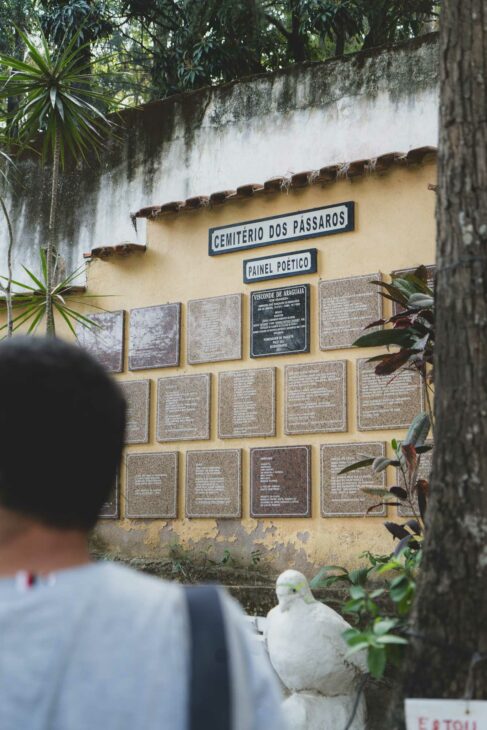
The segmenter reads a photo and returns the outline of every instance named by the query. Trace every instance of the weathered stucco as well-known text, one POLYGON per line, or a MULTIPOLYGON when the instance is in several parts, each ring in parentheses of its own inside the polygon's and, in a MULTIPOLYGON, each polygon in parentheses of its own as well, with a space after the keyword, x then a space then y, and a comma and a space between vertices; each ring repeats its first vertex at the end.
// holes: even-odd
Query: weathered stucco
MULTIPOLYGON (((316 64, 308 64, 214 88, 207 88, 126 111, 117 120, 120 126, 100 158, 66 173, 60 194, 59 245, 70 269, 82 263, 82 253, 98 246, 111 245, 126 241, 145 242, 145 224, 140 220, 136 234, 129 213, 145 206, 203 194, 334 164, 437 143, 437 42, 435 34, 392 48, 378 49, 316 64)), ((16 187, 10 206, 16 234, 15 267, 17 276, 21 276, 20 263, 36 267, 38 246, 46 240, 49 180, 35 160, 21 162, 16 187)), ((5 267, 5 229, 0 227, 1 257, 5 267)))

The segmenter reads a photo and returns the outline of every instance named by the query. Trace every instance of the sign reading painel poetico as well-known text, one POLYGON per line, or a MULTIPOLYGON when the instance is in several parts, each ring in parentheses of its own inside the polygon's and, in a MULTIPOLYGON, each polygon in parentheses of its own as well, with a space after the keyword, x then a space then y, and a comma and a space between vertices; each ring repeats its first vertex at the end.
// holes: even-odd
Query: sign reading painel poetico
POLYGON ((305 210, 292 213, 211 228, 209 230, 209 255, 218 255, 246 249, 334 234, 354 230, 354 202, 345 202, 340 204, 305 210))

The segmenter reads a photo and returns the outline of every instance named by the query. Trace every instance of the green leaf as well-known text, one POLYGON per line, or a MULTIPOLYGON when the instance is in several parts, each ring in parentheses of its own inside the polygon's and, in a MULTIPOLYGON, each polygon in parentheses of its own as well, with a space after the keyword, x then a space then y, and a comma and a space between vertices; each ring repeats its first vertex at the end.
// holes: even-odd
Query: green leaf
POLYGON ((352 655, 369 647, 369 643, 367 640, 363 640, 355 644, 347 651, 346 656, 346 657, 350 657, 352 655))
POLYGON ((372 469, 375 474, 377 474, 383 471, 391 464, 391 460, 385 457, 380 456, 375 458, 372 465, 372 469))
POLYGON ((386 665, 386 653, 384 647, 374 647, 369 647, 367 659, 368 668, 371 674, 375 679, 379 679, 383 676, 386 665))
POLYGON ((414 344, 416 340, 409 329, 387 329, 384 330, 368 333, 358 338, 352 345, 356 347, 369 347, 389 345, 396 345, 402 347, 411 348, 414 344))
POLYGON ((364 598, 366 595, 365 589, 362 586, 358 585, 351 585, 350 590, 350 595, 352 599, 355 599, 364 598))
POLYGON ((375 622, 373 627, 373 631, 377 636, 381 636, 389 632, 393 628, 397 625, 397 619, 382 619, 384 620, 379 620, 375 622))
POLYGON ((352 471, 362 468, 367 467, 372 465, 374 461, 374 458, 368 458, 350 465, 341 470, 338 474, 339 475, 345 474, 352 471))
POLYGON ((409 428, 405 439, 402 443, 403 446, 413 445, 414 447, 419 446, 423 446, 430 429, 430 420, 429 416, 425 411, 414 418, 409 428))
POLYGON ((384 635, 377 638, 377 643, 384 645, 388 644, 407 645, 409 642, 405 638, 391 634, 387 634, 389 635, 384 635))

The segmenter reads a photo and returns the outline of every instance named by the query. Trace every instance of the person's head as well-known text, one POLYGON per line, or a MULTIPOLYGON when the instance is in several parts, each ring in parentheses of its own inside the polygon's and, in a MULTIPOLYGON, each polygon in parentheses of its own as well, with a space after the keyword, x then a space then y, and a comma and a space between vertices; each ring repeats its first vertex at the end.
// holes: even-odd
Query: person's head
POLYGON ((125 401, 116 383, 92 357, 78 347, 54 338, 16 337, 0 342, 0 506, 54 528, 87 531, 94 526, 100 510, 110 493, 120 461, 125 423, 125 401))

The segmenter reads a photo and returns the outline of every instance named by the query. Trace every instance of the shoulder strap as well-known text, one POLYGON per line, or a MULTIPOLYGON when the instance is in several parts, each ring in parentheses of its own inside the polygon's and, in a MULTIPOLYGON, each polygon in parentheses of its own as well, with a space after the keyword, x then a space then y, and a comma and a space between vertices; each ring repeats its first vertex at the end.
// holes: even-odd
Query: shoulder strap
POLYGON ((188 610, 191 642, 190 679, 189 687, 188 730, 232 730, 232 716, 229 659, 222 605, 218 589, 214 586, 202 586, 190 586, 185 588, 188 610))

